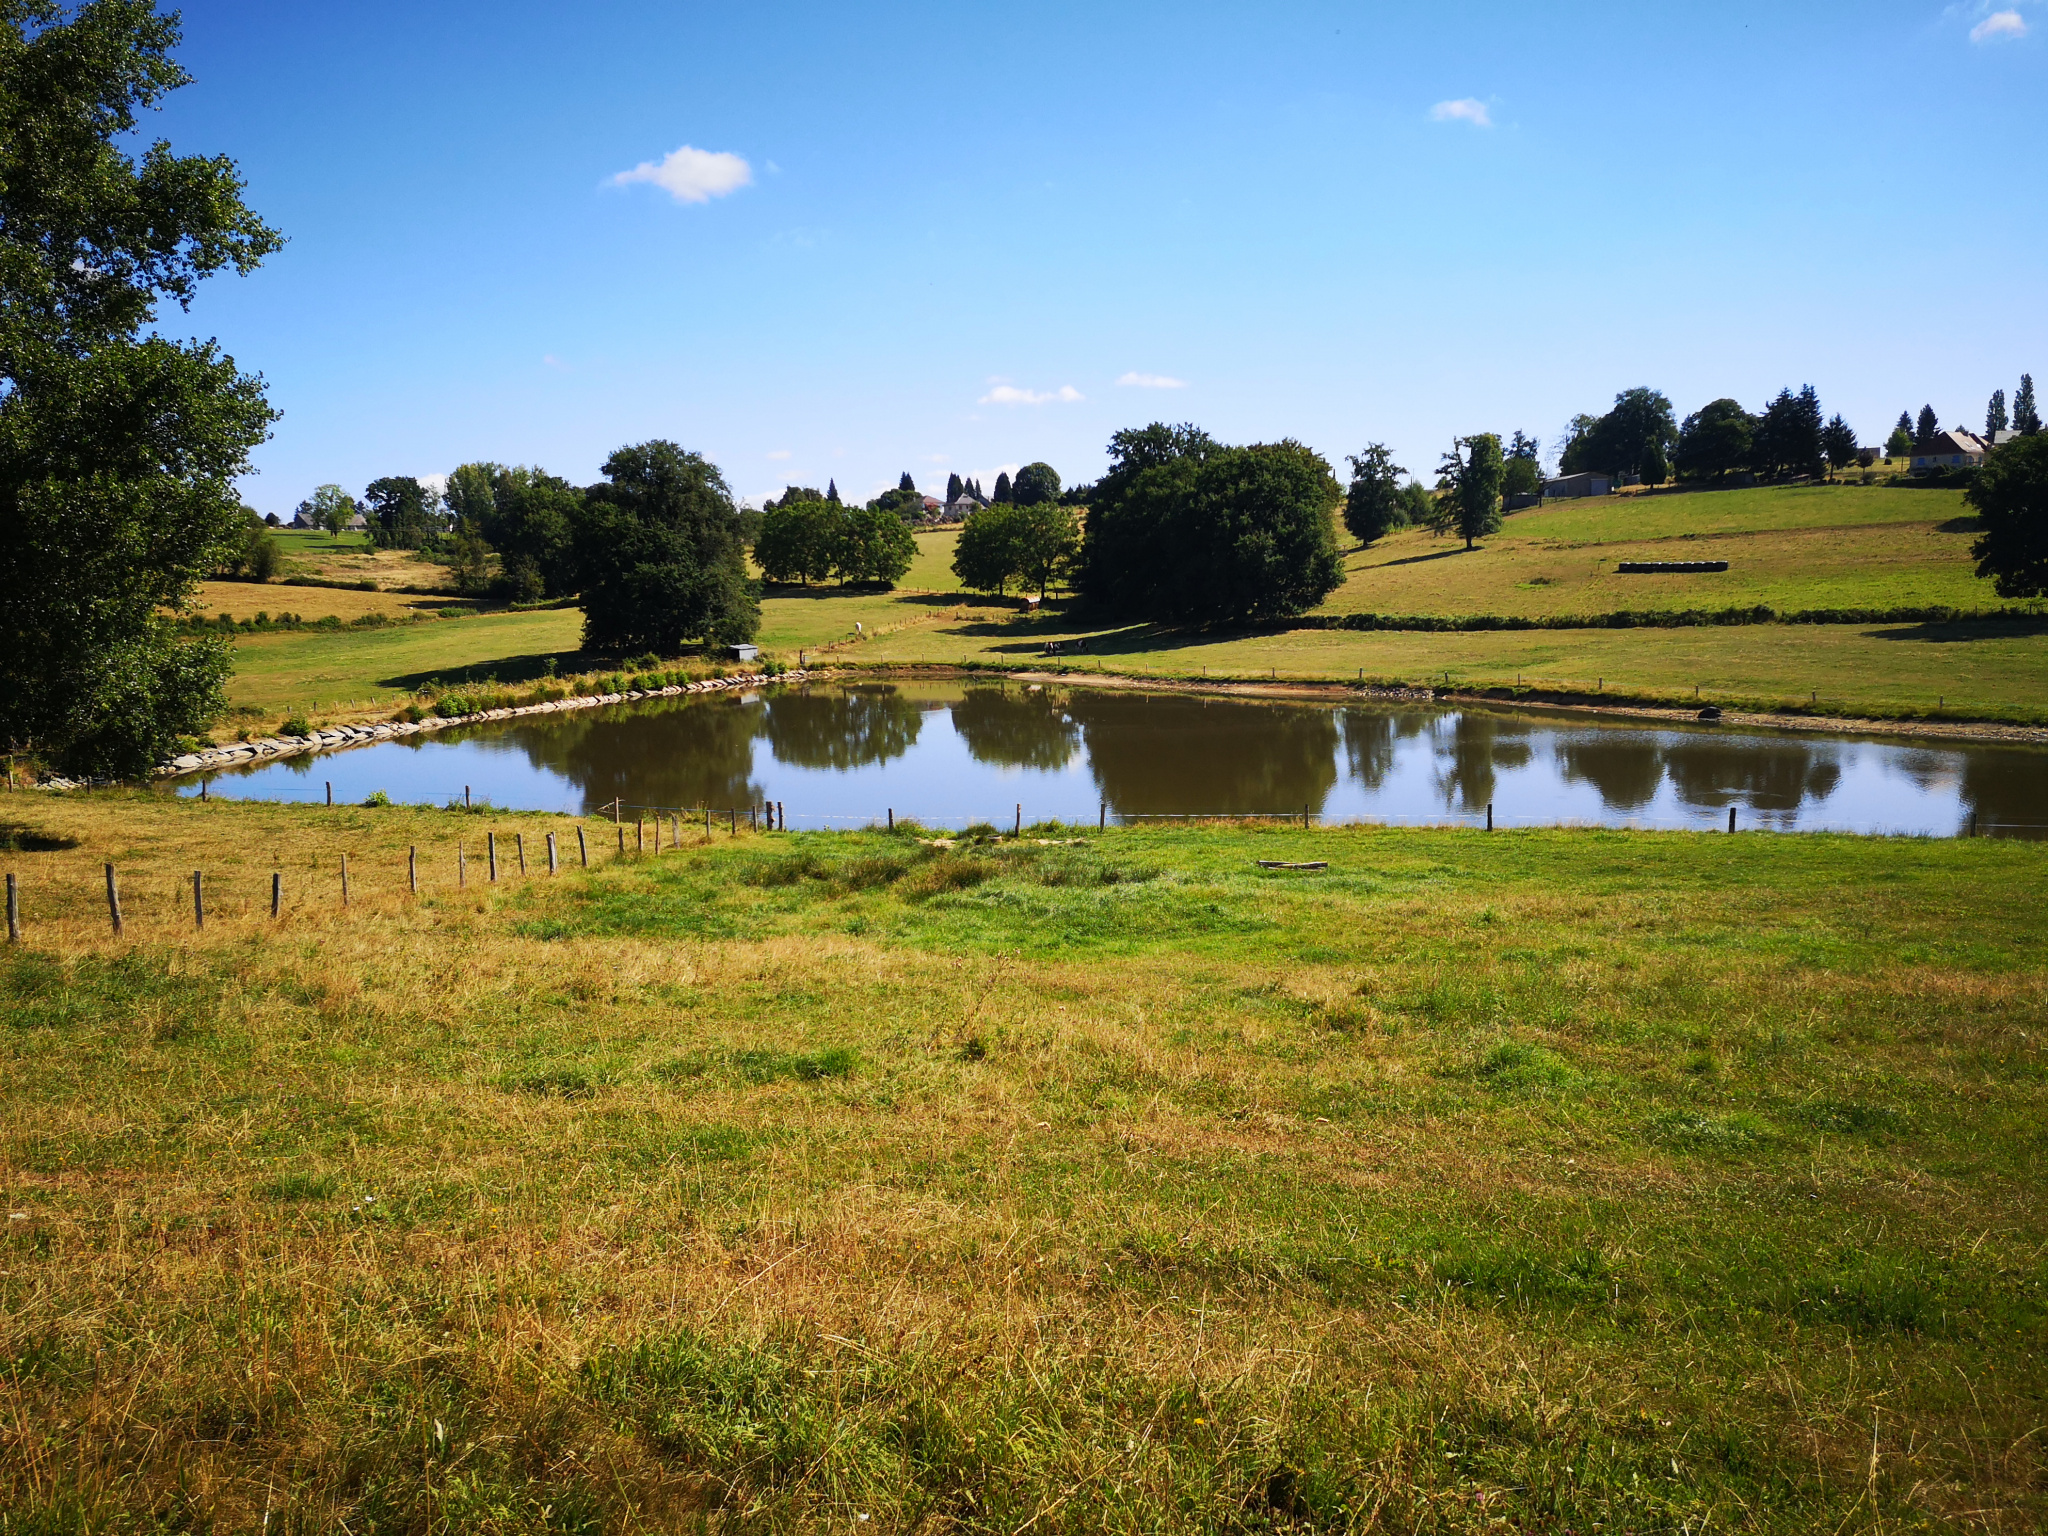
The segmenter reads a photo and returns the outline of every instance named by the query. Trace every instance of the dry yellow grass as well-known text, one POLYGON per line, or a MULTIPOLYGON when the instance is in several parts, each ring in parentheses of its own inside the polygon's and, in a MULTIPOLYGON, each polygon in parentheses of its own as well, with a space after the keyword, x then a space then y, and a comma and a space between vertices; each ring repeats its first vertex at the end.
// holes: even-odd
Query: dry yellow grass
POLYGON ((15 794, 0 805, 20 850, 29 954, 6 957, 11 1092, 0 1105, 8 1227, 0 1296, 0 1502, 43 1525, 524 1530, 690 1526, 1077 1531, 1230 1527, 1736 1529, 2031 1528, 2040 1514, 2039 1205, 2023 1128, 2040 1107, 2038 1027, 2048 1006, 2034 848, 1840 839, 1198 830, 928 854, 884 836, 726 837, 621 862, 610 824, 587 821, 596 873, 541 874, 547 830, 574 856, 574 818, 15 794), (529 875, 489 884, 476 856, 485 830, 526 836, 529 875), (1318 884, 1258 876, 1249 859, 1315 849, 1340 865, 1318 884), (127 935, 109 937, 99 871, 121 870, 127 935), (209 927, 191 931, 191 868, 208 871, 209 927), (1896 1131, 1802 1130, 1808 1102, 1838 1119, 1896 1131), (270 871, 288 876, 285 922, 266 917, 270 871), (420 848, 424 896, 406 891, 406 848, 420 848), (934 881, 973 863, 985 885, 934 881))
POLYGON ((388 591, 366 592, 344 588, 293 586, 276 583, 208 581, 199 584, 192 611, 209 618, 224 614, 243 622, 262 612, 273 617, 290 612, 310 621, 332 616, 348 622, 370 613, 398 619, 416 613, 434 613, 446 608, 470 609, 480 606, 475 600, 452 596, 421 596, 388 591))

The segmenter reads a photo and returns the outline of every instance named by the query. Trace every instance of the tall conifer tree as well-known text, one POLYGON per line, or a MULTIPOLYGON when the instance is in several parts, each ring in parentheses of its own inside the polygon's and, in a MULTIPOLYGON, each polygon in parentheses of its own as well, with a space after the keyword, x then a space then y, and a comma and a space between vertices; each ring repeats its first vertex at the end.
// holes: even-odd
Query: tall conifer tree
POLYGON ((1923 448, 1931 444, 1939 432, 1938 418, 1931 404, 1927 404, 1922 407, 1917 420, 1915 431, 1915 448, 1923 448))
POLYGON ((1998 432, 2007 429, 2010 425, 2004 391, 1999 389, 1994 391, 1987 405, 1985 432, 1987 438, 1994 436, 1998 432))
POLYGON ((2014 429, 2025 435, 2032 435, 2041 432, 2041 419, 2036 403, 2034 384, 2030 374, 2023 374, 2013 399, 2012 424, 2014 429))

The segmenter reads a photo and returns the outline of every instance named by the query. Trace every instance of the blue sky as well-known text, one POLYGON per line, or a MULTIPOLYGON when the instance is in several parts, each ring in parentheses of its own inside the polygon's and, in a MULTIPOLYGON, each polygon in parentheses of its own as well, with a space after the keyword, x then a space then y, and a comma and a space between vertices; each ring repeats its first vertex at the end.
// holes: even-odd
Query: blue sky
POLYGON ((287 512, 319 482, 442 472, 469 458, 538 464, 583 483, 618 444, 665 436, 712 456, 740 494, 758 499, 795 480, 867 496, 909 470, 924 488, 1044 458, 1071 483, 1098 475, 1110 432, 1156 419, 1193 420, 1228 441, 1301 438, 1333 459, 1380 439, 1426 479, 1453 434, 1524 429, 1550 442, 1570 415, 1647 382, 1686 412, 1722 394, 1756 407, 1780 387, 1810 382, 1871 441, 1906 407, 1980 427, 1986 396, 2031 369, 2048 389, 2048 3, 1368 4, 817 5, 237 3, 186 5, 184 62, 197 79, 150 125, 184 151, 233 155, 255 205, 292 242, 252 278, 217 278, 174 330, 217 336, 285 412, 245 491, 259 510, 287 512))

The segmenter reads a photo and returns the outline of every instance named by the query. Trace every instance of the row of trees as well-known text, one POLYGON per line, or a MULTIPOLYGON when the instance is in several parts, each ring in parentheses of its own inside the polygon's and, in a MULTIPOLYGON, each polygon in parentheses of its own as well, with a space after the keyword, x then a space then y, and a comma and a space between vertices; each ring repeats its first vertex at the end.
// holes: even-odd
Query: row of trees
POLYGON ((799 495, 795 490, 769 503, 761 514, 753 548, 756 560, 768 581, 809 585, 836 576, 841 582, 892 585, 908 571, 916 552, 915 539, 902 517, 877 502, 855 509, 813 493, 799 495))
MULTIPOLYGON (((2014 431, 2025 437, 2041 433, 2042 424, 2031 374, 2023 372, 2009 411, 2004 389, 1994 390, 1987 403, 1983 437, 1989 441, 2001 432, 2014 431)), ((1931 404, 1923 406, 1916 417, 1910 412, 1902 411, 1884 446, 1888 457, 1904 457, 1928 450, 1942 430, 1936 412, 1931 404)))
POLYGON ((1860 454, 1856 434, 1839 413, 1826 419, 1816 390, 1809 384, 1795 392, 1787 386, 1759 412, 1752 413, 1731 397, 1713 400, 1678 423, 1668 396, 1644 386, 1619 392, 1607 414, 1576 416, 1569 425, 1559 457, 1561 474, 1593 470, 1658 486, 1672 479, 1717 480, 1740 470, 1768 479, 1791 475, 1820 475, 1855 464, 1860 454))

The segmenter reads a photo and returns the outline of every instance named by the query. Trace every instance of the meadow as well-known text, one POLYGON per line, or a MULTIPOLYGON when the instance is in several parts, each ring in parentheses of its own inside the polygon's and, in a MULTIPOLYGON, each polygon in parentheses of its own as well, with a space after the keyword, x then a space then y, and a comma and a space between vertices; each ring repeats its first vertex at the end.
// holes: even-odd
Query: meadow
POLYGON ((0 1494, 9 1529, 616 1530, 671 1526, 774 1530, 2015 1531, 2048 1521, 2043 1462, 2048 935, 2039 844, 1818 836, 1203 827, 922 840, 913 831, 726 836, 624 857, 609 823, 582 822, 596 867, 580 869, 573 820, 533 815, 221 804, 112 792, 0 801, 0 864, 21 877, 26 942, 0 956, 6 1051, 0 1494), (100 874, 120 869, 127 937, 109 937, 100 874), (189 873, 207 871, 208 926, 192 930, 189 873), (571 859, 550 879, 538 852, 550 830, 571 859), (1328 860, 1324 872, 1261 870, 1256 859, 1328 860), (284 872, 285 914, 268 919, 270 871, 284 872), (492 885, 479 855, 488 831, 505 861, 492 885))
MULTIPOLYGON (((956 530, 921 530, 915 564, 894 592, 773 586, 764 595, 759 641, 767 658, 793 665, 802 657, 837 665, 1081 668, 1157 678, 1367 682, 1885 718, 2048 722, 2048 615, 2016 620, 1458 632, 1295 629, 1214 634, 1103 625, 1057 609, 1025 614, 1016 601, 960 592, 949 570, 956 530)), ((1412 528, 1347 556, 1347 584, 1319 611, 1450 619, 1481 615, 1548 619, 1650 609, 1769 606, 1777 610, 2005 607, 1971 571, 1973 524, 1955 491, 1837 485, 1601 498, 1518 512, 1476 551, 1412 528), (1614 565, 1633 559, 1729 558, 1728 573, 1621 577, 1614 565)), ((529 681, 551 663, 565 676, 597 663, 578 654, 580 615, 562 610, 395 629, 244 636, 229 699, 246 722, 299 709, 326 720, 364 716, 394 708, 425 682, 529 681)), ((401 615, 429 598, 211 584, 201 601, 206 610, 401 615)))

